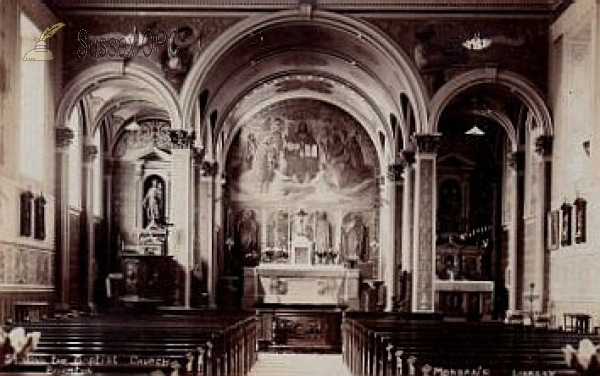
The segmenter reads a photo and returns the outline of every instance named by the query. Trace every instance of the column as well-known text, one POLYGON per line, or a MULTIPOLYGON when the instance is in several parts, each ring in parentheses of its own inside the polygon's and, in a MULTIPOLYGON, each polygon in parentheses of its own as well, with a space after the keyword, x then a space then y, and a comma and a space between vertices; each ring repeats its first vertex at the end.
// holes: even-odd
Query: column
POLYGON ((120 246, 116 241, 113 232, 112 204, 113 198, 113 176, 117 162, 115 160, 106 158, 108 159, 104 159, 103 174, 103 189, 104 195, 103 214, 106 226, 106 232, 104 235, 109 240, 105 243, 108 247, 103 256, 107 257, 106 263, 108 272, 119 270, 121 266, 117 265, 118 257, 117 253, 121 251, 120 246))
POLYGON ((398 294, 397 284, 398 278, 398 266, 401 262, 402 212, 402 208, 403 182, 402 178, 403 164, 392 164, 388 166, 385 190, 385 199, 391 204, 387 205, 382 205, 382 208, 387 208, 386 212, 382 213, 381 224, 389 224, 386 226, 381 226, 381 243, 380 248, 381 259, 384 263, 384 282, 387 289, 385 305, 387 311, 392 311, 393 300, 398 294))
POLYGON ((509 154, 507 162, 513 175, 512 180, 515 186, 512 191, 513 197, 511 197, 512 209, 511 226, 509 231, 508 248, 509 252, 508 267, 510 275, 507 281, 509 290, 509 310, 522 309, 522 299, 523 289, 521 285, 521 279, 518 274, 522 272, 523 246, 522 247, 523 238, 523 225, 524 179, 523 172, 525 163, 523 151, 518 151, 513 153, 509 154))
POLYGON ((214 251, 214 207, 215 181, 218 170, 218 166, 216 162, 205 160, 200 164, 200 172, 197 196, 199 214, 197 232, 201 241, 199 244, 199 249, 201 257, 201 262, 207 264, 207 273, 206 278, 209 301, 209 307, 215 308, 217 304, 216 299, 217 292, 218 270, 217 256, 214 251))
POLYGON ((415 161, 415 154, 411 147, 402 151, 404 168, 403 173, 404 177, 403 194, 402 198, 403 202, 402 209, 402 245, 401 249, 402 255, 401 261, 402 273, 406 272, 406 280, 403 280, 402 289, 402 297, 404 301, 402 309, 411 310, 411 295, 412 283, 411 283, 413 267, 413 234, 414 228, 413 224, 414 204, 414 176, 415 174, 413 166, 415 161))
POLYGON ((82 199, 83 215, 81 219, 85 223, 86 233, 86 244, 83 244, 83 249, 85 249, 86 265, 86 300, 88 308, 93 308, 94 302, 94 285, 96 276, 95 249, 95 231, 93 209, 94 198, 93 175, 93 162, 99 152, 95 145, 85 145, 83 149, 83 171, 82 182, 83 192, 82 199))
POLYGON ((181 272, 177 276, 177 285, 179 301, 187 308, 191 306, 191 275, 193 267, 192 210, 193 206, 192 185, 193 180, 191 147, 194 135, 185 130, 172 130, 170 134, 172 155, 171 170, 171 200, 171 220, 172 226, 169 241, 169 252, 181 272))
POLYGON ((413 263, 412 310, 416 312, 433 312, 435 308, 435 292, 434 288, 435 268, 435 246, 436 230, 435 226, 436 210, 436 149, 439 139, 439 135, 433 134, 414 134, 417 149, 415 177, 415 199, 414 216, 413 263))
POLYGON ((540 266, 539 273, 536 279, 537 290, 540 294, 539 303, 539 310, 543 311, 547 310, 549 301, 550 274, 549 265, 550 261, 548 252, 546 252, 548 241, 548 236, 547 215, 551 209, 551 193, 552 171, 552 162, 551 158, 552 154, 553 137, 548 135, 541 135, 536 140, 536 151, 542 158, 542 162, 540 168, 540 204, 539 211, 541 231, 542 236, 541 243, 541 247, 539 247, 538 261, 540 266))
POLYGON ((55 213, 56 235, 56 278, 57 308, 60 310, 69 310, 69 285, 70 281, 69 266, 70 256, 69 225, 68 178, 69 174, 68 157, 68 147, 71 143, 74 136, 72 130, 66 127, 59 127, 55 129, 56 157, 56 204, 55 213))

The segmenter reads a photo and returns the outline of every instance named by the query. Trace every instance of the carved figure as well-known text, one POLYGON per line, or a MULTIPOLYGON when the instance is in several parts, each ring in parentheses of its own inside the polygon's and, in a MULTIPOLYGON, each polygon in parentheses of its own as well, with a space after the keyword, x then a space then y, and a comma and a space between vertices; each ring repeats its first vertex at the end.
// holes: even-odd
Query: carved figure
POLYGON ((346 226, 342 231, 341 250, 342 257, 344 261, 355 261, 360 260, 364 262, 368 261, 369 257, 366 245, 367 235, 367 230, 361 216, 356 213, 350 214, 350 219, 346 226))
POLYGON ((315 232, 315 247, 318 252, 323 252, 328 250, 331 246, 331 226, 327 218, 327 214, 324 212, 320 212, 317 216, 315 232))
POLYGON ((159 225, 162 221, 163 204, 164 204, 162 183, 157 179, 153 179, 151 185, 148 189, 142 203, 145 213, 148 225, 147 227, 154 227, 159 225))
POLYGON ((259 227, 254 210, 243 210, 241 217, 237 225, 237 232, 238 242, 242 256, 244 260, 244 264, 248 265, 254 263, 254 261, 258 259, 259 251, 259 227))

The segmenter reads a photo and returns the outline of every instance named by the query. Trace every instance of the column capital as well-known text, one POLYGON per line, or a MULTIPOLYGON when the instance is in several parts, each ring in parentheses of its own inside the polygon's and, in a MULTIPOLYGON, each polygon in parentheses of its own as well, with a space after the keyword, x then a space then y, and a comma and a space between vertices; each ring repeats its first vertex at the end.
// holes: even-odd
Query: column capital
POLYGON ((518 171, 522 171, 524 169, 525 163, 525 155, 523 151, 517 151, 515 152, 509 153, 507 157, 507 162, 510 167, 518 171))
POLYGON ((441 134, 413 134, 412 137, 415 143, 418 152, 421 153, 432 154, 436 152, 439 141, 441 134))
POLYGON ((71 143, 74 137, 74 133, 70 128, 66 127, 58 127, 56 128, 55 129, 55 139, 57 148, 64 148, 68 147, 71 143))
POLYGON ((191 148, 195 139, 195 131, 190 131, 178 129, 179 130, 170 130, 169 134, 171 141, 171 148, 176 149, 187 149, 191 148))
POLYGON ((397 164, 392 164, 388 165, 388 167, 387 176, 390 181, 395 182, 402 181, 403 179, 403 174, 405 166, 405 164, 403 163, 395 163, 397 164))
POLYGON ((98 147, 95 145, 85 145, 83 149, 83 161, 86 163, 91 163, 97 157, 99 150, 98 152, 98 147))
POLYGON ((544 157, 552 155, 553 137, 549 135, 541 135, 536 138, 535 145, 535 150, 540 156, 544 157))
POLYGON ((202 176, 209 177, 214 177, 217 175, 218 169, 218 164, 216 161, 212 162, 208 161, 203 161, 201 164, 202 176))
POLYGON ((408 168, 412 166, 415 162, 415 152, 414 147, 411 146, 411 147, 404 149, 400 151, 401 161, 401 162, 405 168, 408 168))

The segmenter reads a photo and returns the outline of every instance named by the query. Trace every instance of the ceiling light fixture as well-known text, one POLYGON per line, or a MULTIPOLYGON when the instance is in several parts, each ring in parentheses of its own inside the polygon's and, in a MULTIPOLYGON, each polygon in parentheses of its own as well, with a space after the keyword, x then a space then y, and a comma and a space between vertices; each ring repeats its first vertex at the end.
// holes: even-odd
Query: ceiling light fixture
POLYGON ((475 123, 472 128, 465 132, 466 135, 481 136, 485 135, 485 132, 479 128, 475 123))
POLYGON ((492 39, 488 38, 482 38, 479 32, 476 32, 472 38, 468 39, 462 43, 463 47, 467 48, 466 49, 478 51, 483 50, 489 47, 492 43, 492 39))

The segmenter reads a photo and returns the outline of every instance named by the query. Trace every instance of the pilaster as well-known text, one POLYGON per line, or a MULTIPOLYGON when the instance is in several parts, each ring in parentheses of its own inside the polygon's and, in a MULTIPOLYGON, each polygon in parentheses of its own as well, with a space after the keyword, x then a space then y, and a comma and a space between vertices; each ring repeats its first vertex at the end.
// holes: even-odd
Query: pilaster
POLYGON ((540 217, 542 238, 542 245, 538 257, 538 261, 541 268, 539 274, 536 279, 536 284, 538 284, 538 290, 540 294, 540 311, 545 311, 548 309, 549 299, 550 273, 550 260, 549 253, 546 251, 548 242, 548 226, 546 226, 546 218, 551 209, 552 169, 552 155, 553 137, 548 135, 540 135, 536 140, 536 151, 542 158, 542 164, 540 167, 540 180, 541 184, 540 189, 541 204, 538 213, 540 217))
POLYGON ((82 188, 83 186, 82 203, 83 211, 84 215, 81 220, 85 222, 86 234, 85 238, 87 243, 82 245, 85 249, 86 263, 86 301, 88 307, 92 307, 95 300, 94 293, 94 282, 97 277, 95 274, 96 266, 95 253, 95 235, 93 210, 94 204, 94 189, 100 188, 94 188, 93 171, 93 163, 98 154, 98 148, 94 145, 85 145, 83 149, 83 173, 82 188))
POLYGON ((181 273, 178 277, 178 291, 184 295, 182 303, 186 308, 191 306, 191 274, 193 266, 192 211, 193 206, 192 187, 193 178, 191 146, 193 142, 194 134, 185 130, 174 130, 170 132, 172 156, 171 171, 171 216, 170 220, 173 225, 169 242, 169 250, 181 273))
POLYGON ((69 297, 70 272, 69 263, 70 259, 69 224, 69 203, 68 198, 69 174, 68 167, 69 163, 68 148, 72 141, 74 136, 73 131, 66 127, 59 127, 55 129, 55 135, 56 185, 55 222, 56 234, 56 271, 55 276, 56 280, 57 308, 60 310, 68 310, 69 306, 69 297))
POLYGON ((523 284, 521 276, 523 268, 523 240, 524 236, 522 222, 523 224, 524 204, 524 176, 525 156, 522 150, 508 154, 507 158, 507 162, 513 175, 514 187, 510 201, 513 206, 511 209, 512 214, 508 240, 508 263, 509 275, 507 280, 509 293, 509 310, 522 309, 522 298, 524 291, 523 284))
POLYGON ((434 283, 435 273, 435 246, 436 230, 435 226, 436 208, 436 151, 439 140, 439 134, 414 134, 414 141, 417 147, 415 177, 415 207, 413 249, 413 270, 412 299, 412 310, 419 312, 432 312, 436 309, 434 305, 435 299, 434 283))

